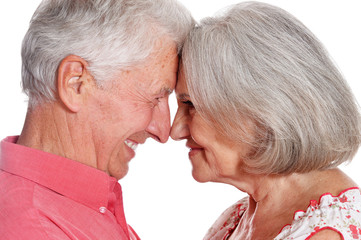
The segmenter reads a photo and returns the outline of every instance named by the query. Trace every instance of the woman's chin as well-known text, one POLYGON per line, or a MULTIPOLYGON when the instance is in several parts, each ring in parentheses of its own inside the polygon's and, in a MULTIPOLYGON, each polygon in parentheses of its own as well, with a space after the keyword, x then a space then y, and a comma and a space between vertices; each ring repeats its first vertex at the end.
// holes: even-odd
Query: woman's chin
POLYGON ((195 180, 200 183, 203 183, 211 181, 209 180, 211 179, 207 176, 205 175, 207 174, 203 174, 193 169, 192 171, 192 175, 195 180))

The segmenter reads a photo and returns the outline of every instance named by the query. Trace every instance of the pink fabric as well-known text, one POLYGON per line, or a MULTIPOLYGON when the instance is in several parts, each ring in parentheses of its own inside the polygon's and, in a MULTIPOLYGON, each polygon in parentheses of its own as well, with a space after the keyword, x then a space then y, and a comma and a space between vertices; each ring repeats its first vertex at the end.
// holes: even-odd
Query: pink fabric
POLYGON ((0 239, 75 239, 134 240, 140 239, 131 227, 127 225, 124 214, 121 187, 115 178, 111 177, 104 172, 69 159, 16 144, 17 137, 8 137, 1 142, 0 163, 0 239))

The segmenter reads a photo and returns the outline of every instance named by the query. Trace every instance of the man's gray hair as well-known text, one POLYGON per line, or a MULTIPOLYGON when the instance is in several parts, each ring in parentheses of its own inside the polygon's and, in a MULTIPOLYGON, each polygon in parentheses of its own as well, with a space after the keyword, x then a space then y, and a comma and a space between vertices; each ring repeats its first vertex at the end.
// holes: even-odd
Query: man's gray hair
POLYGON ((191 33, 184 46, 182 54, 182 62, 191 100, 202 117, 212 123, 225 135, 237 142, 248 142, 254 147, 252 153, 244 157, 244 164, 251 173, 282 174, 296 172, 306 172, 331 168, 351 159, 357 151, 361 141, 361 124, 359 107, 347 83, 318 39, 297 19, 285 11, 271 5, 254 2, 235 4, 216 17, 204 19, 191 33), (247 129, 250 121, 255 129, 247 129), (254 139, 246 134, 253 131, 254 139))
POLYGON ((188 10, 175 0, 43 0, 31 19, 29 29, 23 41, 22 50, 22 82, 23 90, 29 97, 29 104, 32 105, 42 101, 55 100, 57 67, 66 56, 73 54, 81 57, 89 63, 89 70, 98 83, 109 79, 121 71, 138 65, 149 56, 157 39, 163 36, 168 36, 176 42, 179 52, 187 34, 194 26, 194 21, 188 10))

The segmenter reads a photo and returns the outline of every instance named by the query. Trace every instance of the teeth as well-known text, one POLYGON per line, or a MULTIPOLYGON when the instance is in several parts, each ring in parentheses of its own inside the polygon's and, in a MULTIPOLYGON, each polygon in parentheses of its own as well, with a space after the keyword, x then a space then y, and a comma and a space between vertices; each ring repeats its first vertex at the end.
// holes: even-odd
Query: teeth
POLYGON ((135 151, 138 145, 138 144, 135 143, 131 141, 127 140, 124 141, 126 145, 132 149, 134 151, 135 151))

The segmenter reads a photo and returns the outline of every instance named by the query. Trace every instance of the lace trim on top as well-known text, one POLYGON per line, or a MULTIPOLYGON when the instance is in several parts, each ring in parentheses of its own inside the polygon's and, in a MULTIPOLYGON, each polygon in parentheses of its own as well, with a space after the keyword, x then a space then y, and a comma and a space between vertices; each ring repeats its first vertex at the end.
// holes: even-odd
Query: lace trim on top
MULTIPOLYGON (((339 195, 334 196, 330 193, 322 194, 318 202, 312 199, 306 211, 300 210, 295 212, 292 224, 288 224, 284 226, 274 240, 303 240, 308 239, 318 232, 325 229, 330 229, 337 232, 346 240, 361 239, 361 194, 359 187, 353 187, 342 191, 339 195)), ((227 240, 234 231, 248 205, 248 196, 227 209, 218 219, 205 236, 204 240, 227 240)))
POLYGON ((330 193, 326 193, 321 196, 318 202, 315 200, 311 200, 309 205, 306 211, 300 210, 295 212, 292 224, 285 225, 275 239, 276 240, 292 240, 297 239, 301 240, 308 239, 319 231, 326 229, 330 229, 337 232, 345 239, 361 239, 361 197, 360 188, 354 187, 342 191, 339 195, 334 196, 330 193))

